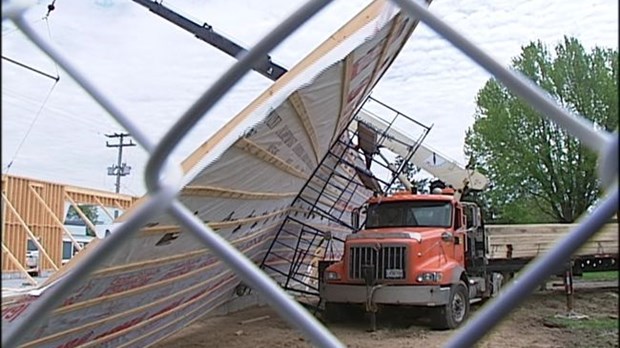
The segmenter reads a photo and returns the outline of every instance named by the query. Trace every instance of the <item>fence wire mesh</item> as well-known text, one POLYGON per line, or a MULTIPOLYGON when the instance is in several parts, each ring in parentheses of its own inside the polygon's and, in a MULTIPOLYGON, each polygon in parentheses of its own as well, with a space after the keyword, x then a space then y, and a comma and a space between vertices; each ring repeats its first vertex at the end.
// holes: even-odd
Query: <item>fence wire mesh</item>
MULTIPOLYGON (((185 181, 181 168, 166 165, 170 154, 192 128, 220 98, 224 95, 264 56, 331 1, 327 0, 310 0, 274 29, 237 62, 185 112, 181 118, 166 134, 160 142, 156 143, 92 82, 73 65, 71 61, 36 32, 23 16, 28 7, 28 1, 4 1, 2 10, 2 20, 9 19, 37 46, 51 58, 106 110, 115 120, 121 124, 150 155, 145 176, 148 192, 144 203, 130 212, 127 221, 121 225, 55 286, 42 293, 38 301, 33 304, 31 312, 17 320, 14 327, 2 337, 2 347, 17 347, 23 334, 42 319, 83 279, 120 243, 154 217, 166 211, 172 215, 211 250, 247 284, 260 293, 268 303, 285 319, 296 327, 318 347, 344 347, 337 338, 251 261, 196 217, 176 198, 185 181)), ((602 227, 604 223, 618 211, 618 134, 597 130, 592 123, 582 116, 572 114, 558 106, 545 92, 522 75, 503 66, 423 6, 412 0, 392 0, 411 16, 425 24, 494 76, 543 115, 556 123, 597 153, 599 157, 599 175, 607 195, 592 213, 582 218, 579 225, 553 247, 550 252, 537 258, 523 273, 519 281, 514 283, 499 297, 485 305, 482 310, 451 337, 447 347, 463 347, 472 346, 533 291, 542 281, 553 273, 557 265, 566 263, 574 252, 602 227)))

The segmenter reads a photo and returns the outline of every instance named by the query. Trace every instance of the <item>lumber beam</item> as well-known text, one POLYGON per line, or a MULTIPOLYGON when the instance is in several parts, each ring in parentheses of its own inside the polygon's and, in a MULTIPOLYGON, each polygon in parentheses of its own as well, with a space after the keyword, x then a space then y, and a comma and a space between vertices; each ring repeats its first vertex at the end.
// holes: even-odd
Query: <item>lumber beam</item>
POLYGON ((35 286, 38 284, 36 280, 30 276, 30 275, 26 269, 6 246, 3 241, 2 243, 2 249, 7 255, 10 261, 19 269, 21 273, 23 273, 29 283, 35 286))
POLYGON ((44 247, 39 243, 38 239, 30 229, 26 222, 23 219, 19 213, 14 207, 10 201, 3 192, 2 197, 8 207, 18 220, 29 236, 38 249, 49 262, 56 272, 59 269, 49 255, 44 247))
POLYGON ((70 203, 76 211, 80 217, 93 232, 96 236, 96 230, 95 226, 88 218, 83 212, 72 198, 70 195, 65 192, 65 197, 70 203))
POLYGON ((52 218, 55 223, 62 229, 64 233, 71 241, 73 245, 77 250, 81 251, 82 247, 75 239, 71 233, 69 232, 65 226, 59 219, 46 202, 30 184, 29 189, 30 191, 39 202, 45 209, 52 218))
MULTIPOLYGON (((561 238, 565 237, 576 224, 533 224, 531 225, 487 225, 487 236, 489 248, 487 256, 491 259, 532 258, 549 251, 561 238)), ((574 256, 618 255, 619 241, 617 223, 608 223, 579 248, 574 256)))
POLYGON ((94 197, 93 197, 95 201, 102 209, 107 216, 113 221, 114 219, 113 215, 111 213, 104 205, 95 195, 94 197))

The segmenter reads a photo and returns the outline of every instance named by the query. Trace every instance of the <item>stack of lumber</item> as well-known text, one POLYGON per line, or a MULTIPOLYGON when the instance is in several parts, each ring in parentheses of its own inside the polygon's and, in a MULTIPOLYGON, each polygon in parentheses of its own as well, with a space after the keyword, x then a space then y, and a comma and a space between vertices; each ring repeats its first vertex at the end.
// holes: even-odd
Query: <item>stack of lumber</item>
MULTIPOLYGON (((529 225, 487 225, 488 247, 488 259, 533 258, 550 250, 561 238, 566 236, 577 224, 533 224, 529 225)), ((618 255, 619 244, 618 239, 619 232, 617 223, 608 223, 577 251, 574 256, 593 256, 618 255)))

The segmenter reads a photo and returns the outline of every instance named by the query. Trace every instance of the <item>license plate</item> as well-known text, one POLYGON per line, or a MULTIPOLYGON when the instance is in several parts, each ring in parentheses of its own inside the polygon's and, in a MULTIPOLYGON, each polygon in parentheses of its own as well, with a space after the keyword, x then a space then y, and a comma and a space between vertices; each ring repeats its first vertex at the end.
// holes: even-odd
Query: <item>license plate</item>
POLYGON ((386 278, 392 278, 390 279, 398 278, 402 278, 403 276, 403 270, 401 269, 386 269, 385 274, 386 272, 386 278))

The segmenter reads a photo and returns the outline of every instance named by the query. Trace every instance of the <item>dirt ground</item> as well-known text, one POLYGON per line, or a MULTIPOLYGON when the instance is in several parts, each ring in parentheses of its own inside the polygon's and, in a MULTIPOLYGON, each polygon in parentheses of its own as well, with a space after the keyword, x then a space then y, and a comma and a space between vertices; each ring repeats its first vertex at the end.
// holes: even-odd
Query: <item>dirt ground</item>
MULTIPOLYGON (((583 286, 575 290, 575 313, 587 315, 588 319, 577 320, 556 318, 557 314, 566 315, 566 296, 562 289, 539 290, 481 341, 478 346, 486 348, 497 347, 619 347, 618 326, 618 287, 583 286)), ((170 347, 250 347, 254 348, 271 347, 309 347, 313 346, 296 330, 291 328, 269 307, 255 307, 223 317, 215 317, 198 320, 180 332, 157 344, 157 348, 170 347), (241 325, 240 321, 268 316, 269 317, 241 325)), ((379 329, 374 332, 367 332, 368 322, 362 319, 326 325, 347 347, 440 347, 448 341, 453 331, 432 331, 419 320, 392 323, 382 318, 379 319, 379 329)), ((481 305, 472 305, 472 316, 479 309, 481 305)))

